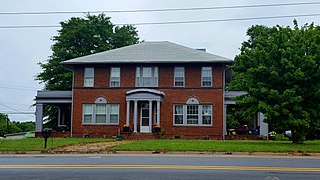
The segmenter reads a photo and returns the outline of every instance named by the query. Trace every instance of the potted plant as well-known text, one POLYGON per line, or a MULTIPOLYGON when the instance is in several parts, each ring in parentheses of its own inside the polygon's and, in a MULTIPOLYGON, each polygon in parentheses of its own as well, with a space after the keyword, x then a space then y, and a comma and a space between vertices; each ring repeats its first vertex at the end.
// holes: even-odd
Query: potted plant
POLYGON ((129 132, 130 129, 128 128, 130 128, 129 125, 125 124, 123 126, 123 132, 129 132))
POLYGON ((154 125, 153 132, 157 133, 161 132, 161 128, 160 125, 156 125, 155 127, 154 125))

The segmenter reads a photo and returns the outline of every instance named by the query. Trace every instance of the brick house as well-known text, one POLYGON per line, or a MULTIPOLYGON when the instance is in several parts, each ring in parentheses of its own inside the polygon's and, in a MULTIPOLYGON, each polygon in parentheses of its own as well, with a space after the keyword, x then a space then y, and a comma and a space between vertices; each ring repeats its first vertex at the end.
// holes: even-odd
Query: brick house
MULTIPOLYGON (((73 88, 68 100, 71 107, 71 120, 69 124, 72 137, 82 137, 86 135, 92 137, 109 137, 120 134, 128 138, 158 138, 160 129, 162 135, 168 138, 202 138, 221 139, 225 133, 225 111, 224 94, 225 78, 230 75, 226 70, 226 65, 233 63, 232 60, 199 50, 193 49, 169 42, 145 42, 95 54, 64 61, 62 65, 74 73, 73 88)), ((37 132, 42 130, 42 115, 37 121, 37 132)), ((37 112, 42 114, 42 107, 37 107, 37 112)), ((35 100, 42 100, 38 96, 35 100)))

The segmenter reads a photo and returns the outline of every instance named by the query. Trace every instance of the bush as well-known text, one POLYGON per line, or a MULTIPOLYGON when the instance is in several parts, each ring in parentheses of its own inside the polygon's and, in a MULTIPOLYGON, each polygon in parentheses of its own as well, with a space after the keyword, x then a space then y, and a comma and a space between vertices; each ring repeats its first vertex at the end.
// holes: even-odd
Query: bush
POLYGON ((289 141, 289 138, 284 136, 283 134, 275 134, 274 138, 272 139, 275 141, 289 141))

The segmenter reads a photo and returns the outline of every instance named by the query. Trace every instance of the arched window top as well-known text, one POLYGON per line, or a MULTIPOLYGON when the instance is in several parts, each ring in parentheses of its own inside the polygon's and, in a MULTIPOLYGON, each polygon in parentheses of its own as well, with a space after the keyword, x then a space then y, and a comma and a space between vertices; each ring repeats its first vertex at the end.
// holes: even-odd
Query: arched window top
POLYGON ((186 102, 186 104, 199 104, 199 100, 197 98, 191 97, 193 98, 189 98, 186 102))
POLYGON ((103 97, 98 97, 95 101, 96 104, 106 104, 107 102, 107 100, 103 97))

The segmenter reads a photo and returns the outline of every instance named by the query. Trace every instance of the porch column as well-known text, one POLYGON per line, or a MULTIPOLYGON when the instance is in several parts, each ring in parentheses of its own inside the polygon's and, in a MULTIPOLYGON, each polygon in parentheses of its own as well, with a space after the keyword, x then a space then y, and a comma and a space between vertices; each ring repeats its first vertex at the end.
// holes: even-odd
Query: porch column
POLYGON ((42 132, 43 120, 43 104, 36 104, 36 127, 35 131, 38 132, 42 132))
POLYGON ((138 112, 137 104, 137 100, 134 100, 134 132, 137 132, 137 110, 138 112))
POLYGON ((157 125, 160 125, 160 101, 157 101, 157 118, 156 116, 157 120, 157 125))
POLYGON ((126 119, 126 123, 129 127, 129 124, 130 120, 129 122, 130 114, 130 101, 129 100, 125 101, 127 102, 127 106, 126 119))
POLYGON ((61 121, 61 108, 62 107, 58 106, 58 127, 62 124, 61 121))
POLYGON ((149 100, 149 132, 153 131, 152 130, 152 102, 153 101, 149 100))

